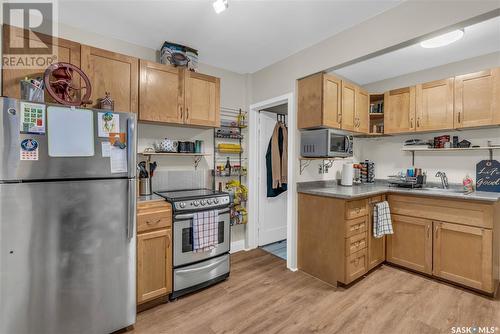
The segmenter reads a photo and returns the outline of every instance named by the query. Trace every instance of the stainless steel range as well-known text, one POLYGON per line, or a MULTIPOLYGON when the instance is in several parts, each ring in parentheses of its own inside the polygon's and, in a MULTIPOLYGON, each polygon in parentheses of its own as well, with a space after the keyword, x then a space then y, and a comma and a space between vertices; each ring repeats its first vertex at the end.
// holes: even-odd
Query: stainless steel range
POLYGON ((226 279, 229 275, 230 269, 230 261, 229 257, 230 243, 230 199, 227 193, 214 191, 207 189, 195 189, 191 190, 167 191, 155 192, 159 196, 163 197, 172 204, 173 210, 173 292, 170 297, 174 299, 180 296, 211 285, 226 279), (218 209, 219 216, 218 227, 218 243, 216 247, 206 252, 193 252, 193 230, 192 225, 194 214, 201 211, 208 211, 218 209))

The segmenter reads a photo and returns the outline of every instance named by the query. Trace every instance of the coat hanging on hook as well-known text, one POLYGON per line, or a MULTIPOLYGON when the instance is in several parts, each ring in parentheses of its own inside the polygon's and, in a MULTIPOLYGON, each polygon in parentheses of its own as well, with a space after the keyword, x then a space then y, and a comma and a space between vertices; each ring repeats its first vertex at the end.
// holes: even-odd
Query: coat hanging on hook
POLYGON ((278 121, 275 126, 272 137, 271 137, 266 154, 267 182, 267 197, 275 197, 287 190, 288 155, 287 148, 288 145, 287 140, 287 128, 282 122, 278 121))

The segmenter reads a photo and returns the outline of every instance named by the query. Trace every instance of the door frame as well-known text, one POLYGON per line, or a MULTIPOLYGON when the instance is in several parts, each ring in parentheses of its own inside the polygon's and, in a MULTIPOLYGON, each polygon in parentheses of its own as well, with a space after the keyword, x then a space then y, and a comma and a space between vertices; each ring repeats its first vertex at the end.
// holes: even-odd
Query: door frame
MULTIPOLYGON (((287 103, 288 109, 287 115, 288 121, 288 161, 287 206, 287 268, 294 271, 297 270, 297 234, 296 207, 297 198, 296 193, 296 171, 295 160, 297 143, 295 138, 298 138, 296 120, 294 94, 292 92, 263 101, 250 105, 248 121, 248 134, 250 143, 257 143, 259 138, 259 111, 268 108, 287 103)), ((248 170, 249 199, 248 206, 247 245, 249 249, 257 248, 258 244, 258 230, 260 225, 259 218, 259 194, 258 189, 260 168, 259 151, 259 145, 249 145, 248 170)))

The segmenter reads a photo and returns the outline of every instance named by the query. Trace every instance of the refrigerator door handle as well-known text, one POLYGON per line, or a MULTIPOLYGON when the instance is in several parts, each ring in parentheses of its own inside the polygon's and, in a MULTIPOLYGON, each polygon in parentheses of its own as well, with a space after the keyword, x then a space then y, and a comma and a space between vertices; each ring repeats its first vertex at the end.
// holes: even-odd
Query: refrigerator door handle
POLYGON ((135 232, 134 230, 136 218, 136 180, 134 179, 129 179, 128 182, 128 208, 127 231, 127 240, 129 240, 130 241, 133 237, 135 232))
POLYGON ((129 178, 136 178, 136 149, 137 143, 135 127, 136 129, 136 121, 135 116, 127 118, 127 139, 128 143, 127 146, 128 168, 129 178))

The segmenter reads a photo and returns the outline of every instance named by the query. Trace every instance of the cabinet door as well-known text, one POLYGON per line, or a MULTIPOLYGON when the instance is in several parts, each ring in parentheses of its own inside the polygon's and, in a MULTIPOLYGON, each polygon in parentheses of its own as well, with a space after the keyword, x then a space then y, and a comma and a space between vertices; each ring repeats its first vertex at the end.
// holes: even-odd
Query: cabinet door
POLYGON ((345 130, 351 131, 355 131, 355 120, 356 98, 356 86, 346 82, 342 80, 342 92, 341 99, 342 105, 341 124, 341 128, 345 130))
POLYGON ((355 119, 354 123, 355 127, 355 131, 363 133, 369 133, 369 110, 370 100, 368 92, 365 91, 358 87, 356 87, 355 108, 355 119))
POLYGON ((114 101, 114 110, 124 112, 137 112, 138 106, 137 100, 138 94, 138 59, 133 57, 128 56, 88 46, 82 44, 81 51, 81 57, 82 70, 86 73, 90 80, 92 87, 92 92, 91 99, 96 106, 98 98, 104 97, 106 92, 110 93, 111 97, 114 101))
POLYGON ((137 236, 137 303, 140 304, 153 299, 169 294, 172 290, 172 257, 171 234, 171 228, 146 233, 142 233, 137 236))
POLYGON ((500 112, 498 112, 500 105, 500 67, 488 70, 455 77, 455 128, 471 127, 496 124, 500 124, 500 112))
POLYGON ((453 102, 453 88, 454 78, 449 78, 451 79, 439 80, 422 84, 418 84, 416 87, 416 131, 444 130, 453 128, 453 115, 454 111, 453 102))
MULTIPOLYGON (((57 59, 53 62, 66 62, 74 65, 80 67, 80 44, 72 41, 45 35, 40 35, 36 36, 31 30, 26 38, 24 35, 25 30, 4 24, 3 29, 3 49, 6 50, 7 37, 10 33, 13 36, 11 40, 14 44, 14 40, 22 43, 27 39, 29 44, 33 47, 43 47, 44 45, 51 45, 57 49, 57 59)), ((7 97, 20 98, 20 81, 26 77, 30 77, 43 76, 44 69, 12 69, 2 68, 2 95, 7 97)), ((45 95, 45 102, 54 102, 46 92, 45 95)), ((75 86, 79 86, 79 82, 77 82, 75 86)))
POLYGON ((387 236, 387 261, 411 269, 424 273, 432 274, 432 221, 424 219, 397 215, 392 215, 392 221, 394 234, 387 236))
POLYGON ((139 98, 139 119, 143 121, 163 122, 181 124, 183 123, 184 90, 183 83, 184 85, 181 69, 176 67, 156 63, 143 60, 140 60, 140 75, 139 98))
POLYGON ((416 100, 415 95, 415 86, 404 88, 389 91, 384 94, 384 133, 390 134, 395 133, 413 132, 415 129, 415 104, 416 100))
POLYGON ((322 124, 320 124, 328 127, 340 129, 341 127, 342 108, 341 104, 342 88, 341 80, 334 76, 325 74, 323 78, 323 94, 322 117, 322 124))
POLYGON ((439 222, 434 222, 434 248, 433 261, 434 264, 433 275, 474 288, 488 292, 493 292, 492 267, 492 230, 455 224, 439 222))
POLYGON ((376 238, 373 235, 373 210, 374 204, 383 200, 382 195, 377 197, 371 198, 369 200, 368 231, 368 235, 367 239, 368 243, 368 270, 372 269, 378 265, 384 262, 386 257, 386 237, 376 238))
POLYGON ((220 126, 220 79, 215 77, 189 71, 184 71, 185 75, 185 104, 184 123, 201 126, 216 127, 220 126))

